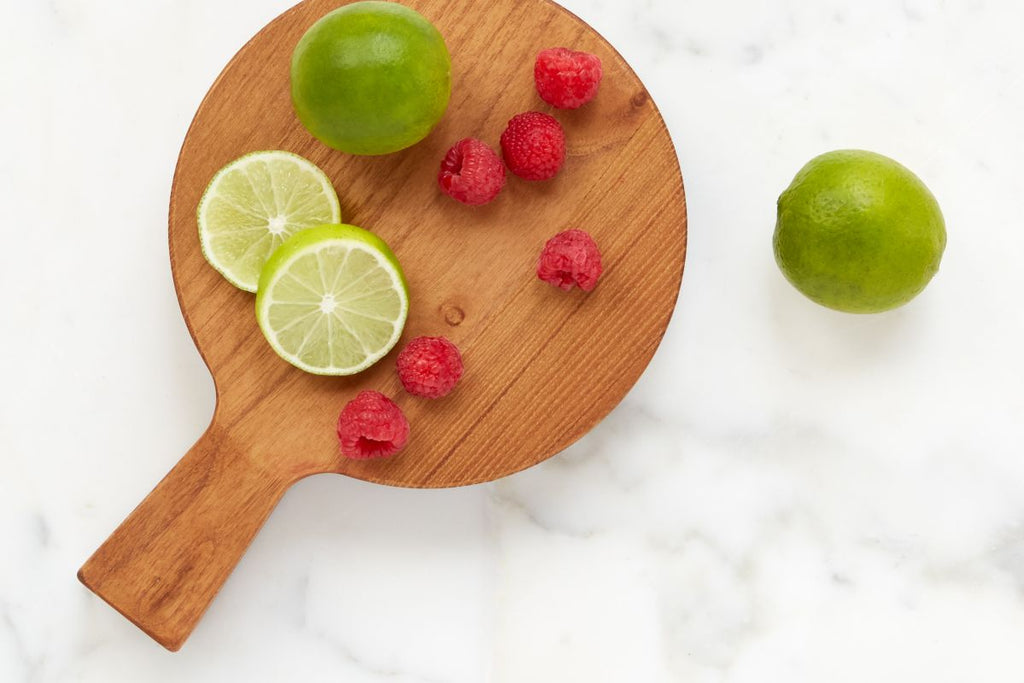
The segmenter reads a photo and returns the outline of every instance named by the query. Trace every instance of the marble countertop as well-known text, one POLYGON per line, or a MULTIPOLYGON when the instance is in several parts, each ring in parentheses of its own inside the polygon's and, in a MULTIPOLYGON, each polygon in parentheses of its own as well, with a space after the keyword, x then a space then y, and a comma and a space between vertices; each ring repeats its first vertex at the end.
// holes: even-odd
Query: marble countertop
POLYGON ((538 467, 491 485, 439 492, 390 489, 334 476, 305 479, 287 494, 185 648, 172 656, 77 583, 74 571, 204 430, 214 407, 213 385, 179 315, 166 255, 166 206, 179 143, 205 90, 234 51, 291 0, 7 1, 0 24, 0 201, 4 246, 0 251, 0 541, 0 680, 5 682, 340 681, 364 683, 731 682, 1018 682, 1024 679, 1024 350, 1024 191, 1024 50, 1021 7, 999 0, 676 1, 567 0, 564 4, 608 37, 645 80, 677 144, 689 202, 689 255, 678 310, 651 367, 617 410, 576 446, 538 467), (928 182, 944 209, 950 238, 941 271, 921 297, 896 312, 868 317, 834 313, 806 301, 780 276, 770 248, 776 198, 802 164, 817 153, 846 146, 872 149, 900 160, 928 182))

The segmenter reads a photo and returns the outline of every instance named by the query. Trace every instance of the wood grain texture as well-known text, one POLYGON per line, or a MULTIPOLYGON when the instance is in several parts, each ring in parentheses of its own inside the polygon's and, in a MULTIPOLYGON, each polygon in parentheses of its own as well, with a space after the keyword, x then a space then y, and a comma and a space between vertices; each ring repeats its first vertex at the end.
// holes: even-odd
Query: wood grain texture
POLYGON ((216 382, 217 408, 207 434, 80 570, 80 580, 167 648, 179 648, 285 489, 300 477, 331 471, 373 482, 410 487, 450 487, 492 480, 529 467, 564 449, 598 423, 634 385, 659 344, 674 307, 686 256, 686 211, 678 160, 662 119, 639 79, 608 43, 576 17, 547 0, 408 0, 440 29, 452 54, 453 90, 448 112, 429 137, 409 150, 382 157, 353 157, 323 147, 300 126, 291 108, 288 73, 291 51, 303 32, 322 15, 343 3, 333 0, 307 0, 276 19, 246 45, 226 67, 199 108, 181 150, 170 202, 170 253, 176 288, 185 320, 216 382), (467 372, 456 391, 441 401, 418 400, 402 392, 394 370, 394 353, 355 378, 326 378, 306 374, 281 361, 264 341, 255 321, 253 296, 232 287, 207 264, 200 253, 194 213, 212 174, 234 157, 259 149, 286 149, 307 157, 325 170, 338 190, 344 221, 375 231, 390 244, 403 265, 410 286, 411 310, 402 342, 418 335, 446 335, 462 349, 467 372), (533 90, 532 65, 537 51, 560 44, 599 54, 606 71, 598 97, 580 110, 554 113, 566 129, 568 154, 564 170, 551 182, 529 183, 512 177, 497 201, 483 208, 465 208, 437 190, 436 169, 447 148, 461 137, 479 137, 495 147, 509 117, 529 109, 549 111, 533 90), (409 444, 400 455, 385 461, 350 461, 340 456, 333 428, 342 405, 366 387, 396 398, 413 425, 409 444), (548 237, 573 226, 590 231, 602 249, 606 272, 595 291, 563 293, 534 278, 537 256, 548 237))

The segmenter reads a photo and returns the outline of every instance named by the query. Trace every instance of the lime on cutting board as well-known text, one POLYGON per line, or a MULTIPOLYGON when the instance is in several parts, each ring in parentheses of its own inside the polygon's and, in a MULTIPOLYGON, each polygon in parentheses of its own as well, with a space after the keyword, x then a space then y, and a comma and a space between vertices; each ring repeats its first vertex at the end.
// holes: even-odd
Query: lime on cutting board
POLYGON ((309 28, 295 47, 291 64, 291 93, 296 114, 303 125, 319 140, 330 147, 352 154, 377 155, 392 153, 417 143, 433 129, 447 109, 451 88, 451 60, 442 35, 425 17, 410 8, 394 2, 363 1, 345 5, 325 15, 309 28))
POLYGON ((214 175, 199 204, 197 213, 200 242, 203 254, 209 263, 234 285, 246 291, 255 292, 262 268, 275 249, 297 231, 317 225, 341 222, 339 201, 331 182, 317 166, 303 157, 284 151, 259 151, 241 157, 226 165, 214 175))
POLYGON ((256 318, 270 345, 286 361, 307 372, 323 375, 351 375, 368 368, 391 350, 400 337, 408 312, 408 290, 403 272, 393 252, 379 237, 363 229, 349 225, 325 225, 300 232, 287 240, 269 259, 260 278, 256 301, 256 318))

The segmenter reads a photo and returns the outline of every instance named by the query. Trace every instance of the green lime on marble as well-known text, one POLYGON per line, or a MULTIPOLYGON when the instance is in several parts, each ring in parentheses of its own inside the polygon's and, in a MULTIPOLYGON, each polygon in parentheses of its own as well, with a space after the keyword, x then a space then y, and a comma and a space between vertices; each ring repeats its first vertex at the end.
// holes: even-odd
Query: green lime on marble
POLYGON ((820 155, 806 164, 779 198, 773 244, 777 264, 788 281, 814 302, 836 310, 854 313, 873 313, 893 309, 910 301, 926 287, 938 269, 946 244, 945 223, 937 201, 922 181, 906 167, 883 155, 861 150, 839 150, 820 155))
POLYGON ((405 149, 426 137, 446 112, 451 88, 450 57, 441 33, 421 14, 399 3, 367 1, 346 5, 323 16, 301 38, 294 50, 291 65, 291 91, 294 108, 300 121, 313 136, 328 146, 350 154, 381 155, 405 149))

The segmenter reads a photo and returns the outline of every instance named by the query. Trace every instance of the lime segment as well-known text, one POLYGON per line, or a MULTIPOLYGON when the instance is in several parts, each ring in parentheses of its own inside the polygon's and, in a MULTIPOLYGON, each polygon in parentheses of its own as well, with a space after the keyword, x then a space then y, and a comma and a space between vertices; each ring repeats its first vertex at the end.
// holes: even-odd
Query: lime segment
POLYGON ((256 301, 257 320, 270 345, 284 360, 308 372, 324 375, 351 375, 370 367, 390 351, 399 339, 408 313, 408 290, 403 273, 394 254, 382 240, 368 231, 349 225, 325 225, 303 231, 288 239, 269 259, 260 278, 256 301))
POLYGON ((255 293, 261 270, 273 251, 297 231, 317 225, 341 222, 340 203, 329 179, 316 165, 300 156, 284 151, 262 151, 249 154, 229 163, 214 176, 201 199, 197 213, 201 248, 208 262, 236 287, 255 293))

